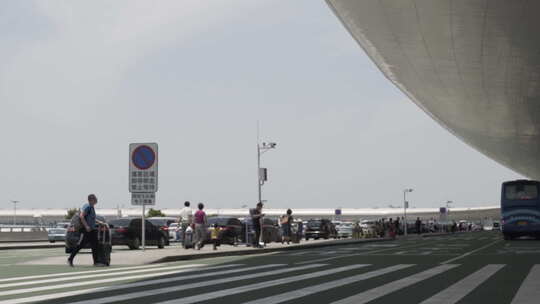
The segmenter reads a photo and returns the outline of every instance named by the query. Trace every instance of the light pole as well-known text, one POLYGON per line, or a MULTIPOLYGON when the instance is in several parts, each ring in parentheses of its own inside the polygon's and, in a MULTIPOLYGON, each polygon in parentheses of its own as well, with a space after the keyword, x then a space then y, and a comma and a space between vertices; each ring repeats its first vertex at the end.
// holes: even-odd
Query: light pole
POLYGON ((413 190, 412 188, 408 188, 403 190, 404 202, 404 235, 407 236, 407 217, 406 210, 408 207, 408 203, 406 199, 406 195, 408 192, 412 192, 413 190))
POLYGON ((276 142, 264 143, 263 141, 262 145, 258 143, 257 142, 257 147, 258 179, 258 202, 262 204, 262 186, 267 179, 267 172, 266 168, 261 168, 261 155, 271 149, 275 149, 277 144, 276 142))
POLYGON ((18 202, 19 204, 19 201, 13 200, 10 201, 14 204, 14 211, 13 224, 15 227, 16 223, 16 206, 18 202))

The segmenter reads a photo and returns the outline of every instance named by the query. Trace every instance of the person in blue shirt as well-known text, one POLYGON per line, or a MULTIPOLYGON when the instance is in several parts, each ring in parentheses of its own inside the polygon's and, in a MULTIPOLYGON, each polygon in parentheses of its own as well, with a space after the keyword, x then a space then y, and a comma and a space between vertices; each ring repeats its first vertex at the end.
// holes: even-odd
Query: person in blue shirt
POLYGON ((106 266, 103 264, 96 263, 97 259, 97 251, 98 239, 97 224, 100 222, 96 220, 96 215, 94 207, 97 203, 97 198, 93 193, 88 196, 88 203, 83 205, 79 214, 81 221, 83 227, 81 232, 83 235, 82 241, 74 248, 68 260, 68 265, 73 267, 73 261, 75 257, 80 250, 86 243, 90 244, 92 251, 92 255, 94 263, 94 266, 106 266))

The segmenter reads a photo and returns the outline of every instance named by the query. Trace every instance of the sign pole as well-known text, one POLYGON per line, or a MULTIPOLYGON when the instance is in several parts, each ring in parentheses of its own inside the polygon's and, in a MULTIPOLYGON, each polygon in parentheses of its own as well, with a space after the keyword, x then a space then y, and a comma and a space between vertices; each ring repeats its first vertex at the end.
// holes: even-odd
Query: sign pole
POLYGON ((142 209, 142 249, 144 252, 145 248, 145 205, 143 202, 142 209))

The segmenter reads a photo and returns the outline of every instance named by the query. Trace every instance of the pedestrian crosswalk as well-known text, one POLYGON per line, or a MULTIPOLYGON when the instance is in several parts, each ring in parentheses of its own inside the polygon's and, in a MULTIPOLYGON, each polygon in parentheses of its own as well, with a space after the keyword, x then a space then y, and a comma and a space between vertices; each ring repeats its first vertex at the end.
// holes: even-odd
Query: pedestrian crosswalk
MULTIPOLYGON (((39 303, 73 303, 77 304, 132 303, 157 303, 164 304, 213 302, 257 304, 302 303, 309 299, 320 299, 319 303, 347 304, 369 303, 412 288, 417 291, 416 299, 423 304, 482 303, 477 299, 471 299, 467 297, 478 297, 478 290, 499 276, 504 276, 505 264, 470 265, 453 263, 426 265, 420 264, 355 264, 337 265, 321 262, 306 264, 271 264, 257 265, 235 264, 212 265, 196 264, 181 265, 175 264, 162 264, 61 273, 0 279, 0 304, 39 303), (435 279, 430 288, 417 288, 435 279)), ((525 304, 536 303, 540 297, 540 265, 532 265, 514 287, 512 304, 525 304)))

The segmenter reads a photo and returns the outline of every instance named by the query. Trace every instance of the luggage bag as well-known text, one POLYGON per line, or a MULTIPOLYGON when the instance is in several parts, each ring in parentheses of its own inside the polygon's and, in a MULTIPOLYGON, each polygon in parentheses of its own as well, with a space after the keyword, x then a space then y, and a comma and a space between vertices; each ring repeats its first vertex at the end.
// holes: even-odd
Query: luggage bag
POLYGON ((98 229, 98 234, 97 257, 97 261, 94 262, 104 264, 107 266, 110 266, 111 259, 112 245, 112 239, 111 232, 108 225, 101 225, 98 229))
POLYGON ((194 247, 193 240, 193 229, 190 227, 188 227, 185 232, 183 243, 183 247, 186 249, 192 248, 194 247))

